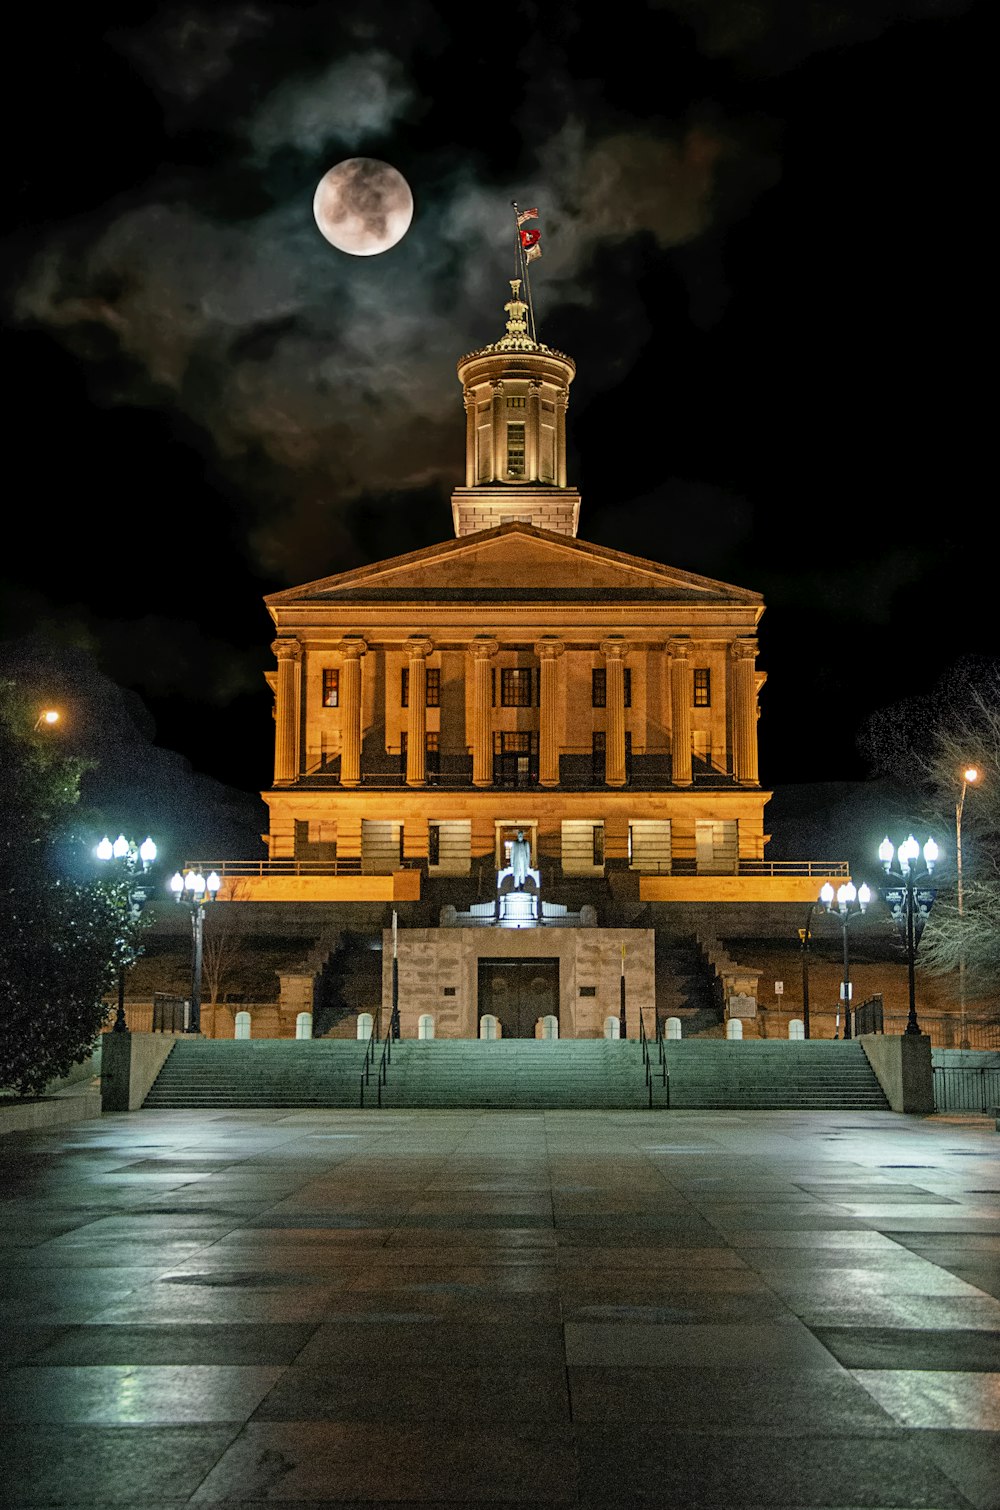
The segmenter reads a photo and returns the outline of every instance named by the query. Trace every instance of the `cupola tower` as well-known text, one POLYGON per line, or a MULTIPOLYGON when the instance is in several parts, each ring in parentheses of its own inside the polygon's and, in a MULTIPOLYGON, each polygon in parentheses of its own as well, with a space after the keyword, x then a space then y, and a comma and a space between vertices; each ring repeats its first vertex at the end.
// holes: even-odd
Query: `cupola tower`
POLYGON ((511 296, 506 305, 506 334, 498 341, 460 358, 457 369, 463 388, 466 417, 466 485, 453 491, 452 506, 455 535, 461 537, 511 522, 522 522, 554 532, 575 537, 579 524, 580 496, 576 489, 567 485, 565 428, 570 384, 576 372, 573 359, 531 338, 527 304, 521 297, 521 279, 510 281, 511 296))

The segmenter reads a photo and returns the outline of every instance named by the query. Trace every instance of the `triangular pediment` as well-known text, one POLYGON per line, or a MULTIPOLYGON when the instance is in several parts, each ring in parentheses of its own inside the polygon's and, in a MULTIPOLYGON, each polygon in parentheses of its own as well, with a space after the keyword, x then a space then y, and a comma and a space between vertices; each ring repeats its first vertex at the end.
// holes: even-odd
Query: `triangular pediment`
POLYGON ((269 595, 265 601, 272 608, 312 602, 416 602, 502 598, 510 602, 601 600, 762 604, 761 594, 517 521, 269 595))

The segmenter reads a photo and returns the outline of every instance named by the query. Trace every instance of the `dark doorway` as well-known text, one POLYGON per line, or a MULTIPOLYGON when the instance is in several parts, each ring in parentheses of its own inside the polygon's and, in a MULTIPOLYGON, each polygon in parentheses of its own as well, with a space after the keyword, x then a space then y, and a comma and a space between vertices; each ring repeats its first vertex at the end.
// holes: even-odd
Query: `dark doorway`
POLYGON ((559 1018, 559 958, 533 958, 499 959, 480 959, 478 969, 478 1016, 490 1013, 498 1019, 503 1037, 534 1038, 537 1019, 549 1015, 559 1018))

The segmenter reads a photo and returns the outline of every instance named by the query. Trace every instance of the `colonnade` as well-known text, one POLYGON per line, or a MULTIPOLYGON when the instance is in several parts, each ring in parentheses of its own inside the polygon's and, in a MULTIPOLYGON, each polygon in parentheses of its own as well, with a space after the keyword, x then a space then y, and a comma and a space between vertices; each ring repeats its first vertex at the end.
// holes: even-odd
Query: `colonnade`
MULTIPOLYGON (((281 636, 271 644, 278 663, 276 693, 275 784, 292 784, 298 777, 304 647, 295 636, 281 636)), ((731 728, 733 776, 740 785, 758 784, 756 639, 746 638, 734 640, 728 649, 732 664, 731 728)), ((679 636, 666 641, 671 719, 672 787, 692 785, 692 720, 693 692, 692 639, 679 636)), ((341 671, 338 695, 341 733, 340 785, 355 788, 361 779, 362 703, 361 662, 369 647, 361 636, 348 636, 340 641, 341 671)), ((496 638, 482 634, 469 642, 473 689, 472 728, 473 787, 493 785, 493 662, 502 647, 496 638)), ((625 670, 631 647, 626 637, 611 634, 599 643, 605 669, 606 703, 605 783, 618 788, 626 783, 625 670)), ((550 788, 559 785, 558 662, 568 645, 557 636, 544 636, 533 647, 539 662, 539 785, 550 788)), ((426 783, 426 662, 435 645, 429 636, 413 635, 406 642, 409 693, 407 713, 406 784, 418 788, 426 783)))

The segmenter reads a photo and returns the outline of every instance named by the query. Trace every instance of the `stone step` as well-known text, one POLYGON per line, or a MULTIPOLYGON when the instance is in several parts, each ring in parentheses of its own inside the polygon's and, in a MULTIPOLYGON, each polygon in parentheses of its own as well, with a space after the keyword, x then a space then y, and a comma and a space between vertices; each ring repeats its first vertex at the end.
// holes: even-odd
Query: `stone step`
MULTIPOLYGON (((398 1107, 460 1106, 636 1108, 650 1105, 650 1092, 637 1040, 438 1040, 395 1042, 381 1104, 398 1107)), ((663 1085, 657 1046, 651 1045, 653 1105, 693 1109, 886 1109, 887 1102, 860 1045, 852 1041, 768 1041, 683 1043, 672 1040, 665 1047, 670 1086, 663 1085)), ((207 1040, 178 1038, 144 1104, 150 1107, 347 1107, 361 1104, 365 1046, 358 1041, 260 1040, 207 1040)), ((378 1060, 364 1086, 364 1104, 378 1101, 378 1060)))

